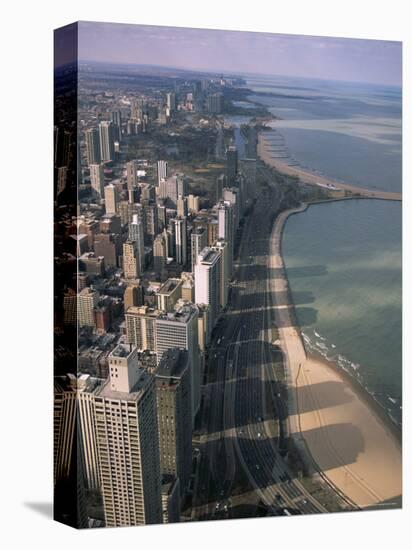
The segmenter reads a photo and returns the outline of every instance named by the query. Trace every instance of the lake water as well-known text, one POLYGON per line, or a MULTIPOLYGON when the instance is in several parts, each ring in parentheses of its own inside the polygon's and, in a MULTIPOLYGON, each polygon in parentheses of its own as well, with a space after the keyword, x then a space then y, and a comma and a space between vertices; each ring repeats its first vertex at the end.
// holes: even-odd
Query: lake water
MULTIPOLYGON (((401 421, 402 377, 401 264, 401 203, 373 200, 354 200, 313 206, 304 213, 292 216, 286 224, 283 240, 283 250, 292 292, 307 348, 331 359, 362 383, 386 409, 394 422, 401 421)), ((401 163, 401 91, 392 87, 260 76, 248 78, 248 86, 254 90, 276 93, 276 97, 255 97, 259 101, 266 104, 275 115, 282 118, 270 124, 284 139, 284 146, 291 162, 346 182, 393 191, 402 190, 401 163)))

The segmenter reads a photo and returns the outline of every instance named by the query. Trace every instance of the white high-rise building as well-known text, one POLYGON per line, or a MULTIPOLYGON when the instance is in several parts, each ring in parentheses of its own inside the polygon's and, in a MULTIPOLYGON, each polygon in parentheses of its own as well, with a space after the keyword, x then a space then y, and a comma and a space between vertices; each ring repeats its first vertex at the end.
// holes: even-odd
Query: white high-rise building
POLYGON ((228 201, 221 201, 216 205, 218 216, 218 238, 224 240, 228 243, 230 260, 229 269, 231 276, 232 269, 234 246, 234 229, 233 208, 232 204, 228 201))
POLYGON ((220 287, 221 265, 221 252, 215 248, 207 247, 200 252, 194 271, 195 277, 195 302, 198 304, 205 304, 210 306, 211 322, 212 328, 218 320, 220 309, 220 287))
POLYGON ((174 348, 179 348, 188 350, 191 367, 192 415, 193 421, 200 406, 200 368, 198 338, 198 315, 197 308, 191 304, 180 304, 179 301, 176 305, 176 310, 159 316, 156 320, 155 324, 156 332, 156 344, 157 362, 159 364, 165 351, 174 348))
POLYGON ((161 160, 160 159, 157 163, 157 168, 158 184, 159 186, 162 179, 167 179, 168 175, 168 165, 167 161, 161 160))
POLYGON ((162 519, 160 461, 155 386, 154 376, 139 366, 137 349, 130 350, 128 345, 120 344, 109 354, 109 381, 95 394, 96 437, 97 435, 101 484, 106 526, 111 527, 161 523, 162 519))
POLYGON ((104 197, 104 169, 103 164, 90 164, 89 166, 90 170, 90 174, 91 184, 92 189, 102 198, 104 197))

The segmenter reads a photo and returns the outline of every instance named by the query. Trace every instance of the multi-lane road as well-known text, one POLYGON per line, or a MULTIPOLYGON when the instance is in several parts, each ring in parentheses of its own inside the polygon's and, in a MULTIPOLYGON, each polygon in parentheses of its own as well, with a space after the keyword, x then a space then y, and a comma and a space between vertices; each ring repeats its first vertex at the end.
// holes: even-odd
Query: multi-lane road
POLYGON ((201 453, 193 502, 192 519, 210 519, 219 515, 222 505, 230 505, 237 469, 242 469, 252 489, 263 502, 275 513, 285 509, 291 509, 305 514, 326 512, 325 508, 307 491, 288 466, 284 450, 287 437, 286 405, 282 399, 274 368, 276 348, 273 344, 274 332, 274 317, 269 294, 269 244, 274 215, 281 198, 279 188, 273 187, 259 195, 252 213, 248 217, 245 224, 234 274, 230 305, 217 327, 209 354, 201 411, 201 453))

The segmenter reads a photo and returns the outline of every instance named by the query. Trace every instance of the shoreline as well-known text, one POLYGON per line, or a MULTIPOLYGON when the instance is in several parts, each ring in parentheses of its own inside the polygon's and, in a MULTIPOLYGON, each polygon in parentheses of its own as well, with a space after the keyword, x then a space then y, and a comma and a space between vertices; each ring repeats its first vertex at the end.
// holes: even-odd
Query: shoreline
POLYGON ((394 192, 377 189, 370 189, 338 181, 319 174, 314 173, 309 170, 296 166, 291 166, 272 156, 266 147, 265 143, 264 132, 259 132, 258 137, 257 154, 261 161, 284 175, 295 177, 299 178, 302 182, 317 187, 322 184, 320 187, 329 186, 335 186, 337 189, 359 194, 361 196, 355 198, 364 198, 388 200, 398 201, 402 201, 402 192, 394 192))
MULTIPOLYGON (((302 342, 308 357, 312 357, 323 362, 332 368, 336 369, 349 383, 353 385, 354 390, 362 393, 362 395, 376 411, 375 411, 388 426, 388 429, 392 430, 394 435, 401 443, 402 439, 402 424, 404 423, 399 424, 392 420, 388 412, 385 408, 383 404, 378 401, 369 393, 364 385, 360 381, 331 359, 327 359, 318 352, 307 349, 306 343, 303 337, 303 330, 298 321, 296 314, 296 306, 293 299, 293 294, 287 274, 285 265, 285 273, 288 285, 288 296, 290 301, 293 306, 295 322, 301 334, 302 342)), ((298 212, 292 212, 285 220, 282 232, 280 246, 280 252, 284 264, 285 264, 282 249, 283 237, 283 233, 286 226, 287 219, 293 215, 305 212, 312 206, 345 200, 368 200, 368 197, 348 197, 344 198, 336 198, 304 203, 306 207, 298 212)))
POLYGON ((282 239, 284 227, 289 216, 305 211, 309 205, 305 204, 299 208, 281 212, 275 221, 272 229, 269 261, 272 268, 282 273, 269 281, 279 334, 285 359, 285 369, 288 375, 287 383, 289 399, 288 406, 293 413, 289 418, 289 430, 299 449, 335 487, 357 506, 364 509, 392 499, 395 507, 402 493, 401 480, 401 449, 402 433, 391 420, 385 410, 365 389, 359 382, 334 363, 316 355, 307 353, 302 334, 296 315, 282 254, 282 239), (288 296, 288 306, 276 306, 276 293, 286 291, 288 296), (389 481, 381 481, 391 469, 396 470, 389 481), (343 398, 351 404, 340 404, 343 398), (324 389, 329 387, 331 392, 325 393, 324 389), (333 393, 337 398, 335 406, 333 399, 333 393), (344 427, 344 433, 339 433, 344 427))

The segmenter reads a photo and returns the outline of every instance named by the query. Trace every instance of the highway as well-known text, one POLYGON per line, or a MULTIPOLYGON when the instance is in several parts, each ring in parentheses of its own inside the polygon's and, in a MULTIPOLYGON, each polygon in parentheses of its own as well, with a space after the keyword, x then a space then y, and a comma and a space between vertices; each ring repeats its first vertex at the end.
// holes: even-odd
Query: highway
POLYGON ((216 330, 209 354, 201 412, 201 457, 193 500, 192 519, 204 520, 216 517, 220 504, 230 501, 237 469, 242 468, 252 488, 274 514, 286 507, 307 514, 327 511, 305 488, 290 470, 285 458, 285 444, 288 436, 286 405, 283 401, 276 380, 274 359, 277 348, 272 344, 273 336, 274 313, 269 295, 269 243, 276 207, 281 201, 280 190, 274 186, 259 195, 252 213, 248 216, 243 232, 238 259, 234 272, 231 301, 216 330), (278 418, 274 421, 274 409, 278 418), (272 434, 274 425, 276 434, 272 434))

